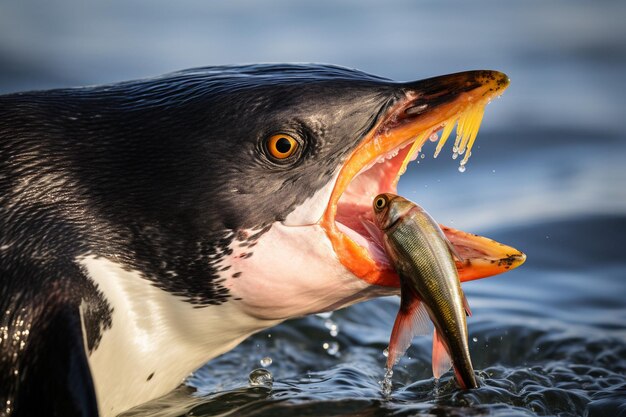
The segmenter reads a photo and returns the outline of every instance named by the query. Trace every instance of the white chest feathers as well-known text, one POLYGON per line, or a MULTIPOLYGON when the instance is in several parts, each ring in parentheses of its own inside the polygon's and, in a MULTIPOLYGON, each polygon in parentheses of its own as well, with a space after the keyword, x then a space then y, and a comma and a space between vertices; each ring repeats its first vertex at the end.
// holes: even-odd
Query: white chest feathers
POLYGON ((120 265, 105 259, 87 255, 77 260, 105 296, 113 311, 111 328, 105 330, 97 347, 89 356, 89 362, 96 389, 100 413, 104 417, 113 416, 132 407, 167 393, 180 384, 190 373, 209 360, 231 349, 252 333, 279 322, 255 319, 242 312, 235 303, 227 302, 221 305, 197 308, 177 297, 155 287, 138 272, 125 270, 120 265))

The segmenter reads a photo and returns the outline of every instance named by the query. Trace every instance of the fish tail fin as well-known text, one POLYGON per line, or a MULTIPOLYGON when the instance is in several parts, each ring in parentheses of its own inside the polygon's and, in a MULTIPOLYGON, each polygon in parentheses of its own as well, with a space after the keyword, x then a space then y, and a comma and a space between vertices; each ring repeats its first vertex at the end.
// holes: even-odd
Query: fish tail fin
POLYGON ((432 369, 434 377, 438 379, 446 372, 452 367, 452 362, 450 356, 446 347, 438 333, 435 327, 433 334, 432 362, 432 369))
POLYGON ((455 368, 454 370, 455 376, 455 378, 461 389, 466 390, 468 389, 468 386, 464 380, 460 372, 455 368))
POLYGON ((463 355, 459 359, 459 366, 454 366, 455 370, 455 374, 456 380, 461 388, 465 390, 470 389, 478 388, 479 386, 477 379, 475 375, 469 352, 470 351, 466 348, 463 355))
POLYGON ((470 389, 477 388, 478 384, 475 376, 473 370, 469 356, 469 352, 458 360, 461 360, 460 366, 454 365, 447 349, 436 329, 435 328, 433 336, 433 347, 432 360, 433 374, 437 380, 438 379, 453 366, 455 378, 461 389, 465 390, 470 389))
POLYGON ((414 336, 418 334, 427 334, 430 329, 430 320, 428 314, 422 301, 413 291, 403 288, 400 309, 396 317, 390 339, 388 356, 387 361, 387 368, 391 369, 407 350, 414 336))
POLYGON ((473 373, 464 376, 462 372, 460 372, 455 366, 454 370, 455 374, 455 378, 461 389, 465 390, 477 388, 479 386, 475 377, 473 373))

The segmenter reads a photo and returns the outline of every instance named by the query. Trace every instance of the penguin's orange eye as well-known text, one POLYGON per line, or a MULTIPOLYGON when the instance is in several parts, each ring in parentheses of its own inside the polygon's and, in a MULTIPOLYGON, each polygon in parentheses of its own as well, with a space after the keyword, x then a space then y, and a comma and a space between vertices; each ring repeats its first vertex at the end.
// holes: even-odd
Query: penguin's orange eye
POLYGON ((277 134, 272 136, 267 140, 266 145, 269 152, 274 158, 279 159, 283 159, 287 158, 293 154, 297 150, 299 143, 292 137, 286 134, 277 134))

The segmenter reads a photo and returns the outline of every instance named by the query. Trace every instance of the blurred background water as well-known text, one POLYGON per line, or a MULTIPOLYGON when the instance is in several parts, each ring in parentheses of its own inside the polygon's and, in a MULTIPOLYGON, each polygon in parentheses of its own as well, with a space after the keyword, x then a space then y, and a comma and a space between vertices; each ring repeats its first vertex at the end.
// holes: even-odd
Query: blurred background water
POLYGON ((410 80, 470 69, 496 69, 506 72, 513 82, 502 98, 489 105, 467 172, 460 173, 449 151, 433 160, 431 148, 425 148, 426 158, 414 162, 400 182, 400 193, 424 206, 438 221, 492 237, 525 251, 529 259, 522 268, 501 276, 464 285, 475 314, 469 321, 471 355, 484 387, 466 394, 455 389, 449 373, 437 384, 430 371, 430 338, 417 338, 394 375, 394 392, 390 400, 382 397, 378 383, 383 376, 384 350, 398 306, 397 298, 374 300, 322 317, 315 316, 292 321, 252 337, 236 349, 204 366, 172 394, 128 412, 134 416, 225 415, 248 416, 403 416, 418 415, 451 416, 472 415, 515 416, 549 415, 626 416, 626 259, 622 245, 626 230, 626 2, 620 1, 380 1, 369 0, 297 2, 293 1, 114 0, 105 2, 13 0, 0 2, 0 92, 106 83, 144 77, 196 66, 259 62, 326 62, 355 68, 397 80, 410 80), (263 365, 274 376, 272 386, 259 377, 251 385, 247 374, 263 365))

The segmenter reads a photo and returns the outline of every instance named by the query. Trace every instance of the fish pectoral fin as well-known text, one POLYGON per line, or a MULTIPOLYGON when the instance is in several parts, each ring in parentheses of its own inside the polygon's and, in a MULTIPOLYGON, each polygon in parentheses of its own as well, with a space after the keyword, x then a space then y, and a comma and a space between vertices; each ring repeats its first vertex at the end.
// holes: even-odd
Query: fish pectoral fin
POLYGON ((449 354, 442 340, 438 334, 437 330, 435 328, 433 335, 432 363, 432 367, 434 378, 438 379, 446 372, 452 367, 452 362, 449 354))
POLYGON ((420 334, 429 334, 431 326, 430 319, 424 304, 419 297, 413 295, 409 297, 403 296, 402 299, 400 309, 396 317, 390 339, 387 363, 387 368, 391 369, 395 364, 404 354, 410 345, 414 336, 420 334))
POLYGON ((472 316, 472 312, 471 312, 469 304, 464 292, 461 290, 463 305, 467 316, 472 316))

